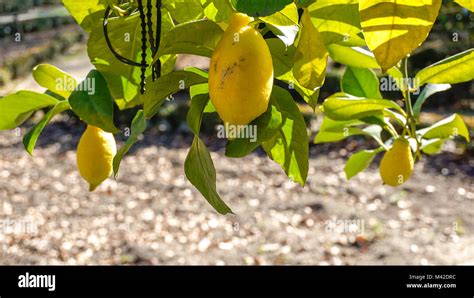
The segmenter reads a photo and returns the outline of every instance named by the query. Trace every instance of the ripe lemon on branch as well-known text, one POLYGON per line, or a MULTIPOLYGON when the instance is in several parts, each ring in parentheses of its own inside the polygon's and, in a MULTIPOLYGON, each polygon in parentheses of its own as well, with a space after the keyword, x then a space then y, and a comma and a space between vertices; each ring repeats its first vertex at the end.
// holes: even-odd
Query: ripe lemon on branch
POLYGON ((77 165, 81 175, 90 185, 90 191, 94 191, 98 186, 112 174, 113 168, 113 160, 117 150, 115 140, 113 134, 106 132, 99 128, 89 125, 80 140, 77 149, 77 165))
POLYGON ((402 184, 407 181, 410 177, 412 173, 414 166, 414 161, 411 149, 408 141, 404 139, 398 139, 394 141, 392 148, 387 151, 381 161, 380 166, 380 174, 385 184, 392 186, 398 186, 402 184))
POLYGON ((221 38, 211 58, 209 74, 209 92, 211 100, 222 120, 230 124, 239 125, 246 125, 262 114, 267 110, 272 89, 274 75, 271 54, 267 45, 261 34, 249 24, 253 19, 244 14, 237 13, 232 16, 228 27, 221 38))

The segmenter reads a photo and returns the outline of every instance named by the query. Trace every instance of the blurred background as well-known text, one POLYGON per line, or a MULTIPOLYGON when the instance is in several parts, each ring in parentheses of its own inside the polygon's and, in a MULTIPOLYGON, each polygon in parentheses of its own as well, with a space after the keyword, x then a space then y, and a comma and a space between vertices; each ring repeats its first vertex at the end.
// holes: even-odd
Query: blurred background
MULTIPOLYGON (((448 142, 439 156, 426 156, 417 164, 413 177, 399 188, 383 186, 378 174, 379 156, 368 170, 349 181, 344 177, 344 163, 354 151, 376 146, 365 138, 353 137, 341 143, 310 146, 310 174, 305 188, 289 181, 280 168, 259 151, 241 160, 224 157, 225 142, 216 138, 215 125, 219 123, 215 114, 204 117, 204 138, 211 150, 217 173, 219 193, 237 214, 229 216, 217 215, 185 177, 183 164, 193 136, 185 122, 189 99, 185 93, 176 95, 176 100, 167 103, 138 143, 123 161, 118 180, 109 179, 95 193, 89 193, 75 167, 75 149, 85 126, 71 114, 59 115, 43 132, 33 158, 26 153, 22 144, 23 135, 44 115, 44 111, 37 112, 34 117, 18 129, 0 132, 0 264, 336 264, 474 264, 474 149, 472 144, 448 142)), ((92 67, 86 53, 87 37, 57 0, 0 0, 0 97, 24 89, 41 91, 31 76, 31 69, 40 62, 53 64, 80 79, 84 78, 92 67)), ((448 56, 472 48, 474 16, 450 1, 445 1, 439 18, 426 43, 414 53, 410 67, 412 73, 448 56)), ((474 129, 474 83, 469 81, 431 97, 420 120, 427 126, 453 113, 462 115, 469 127, 472 137, 474 129)), ((345 67, 331 62, 320 100, 340 90, 338 83, 345 67)), ((318 130, 323 116, 301 105, 313 139, 318 130)), ((180 56, 176 68, 190 66, 208 68, 208 60, 193 56, 180 56)), ((136 109, 117 115, 117 127, 128 127, 136 109)), ((398 93, 383 93, 388 98, 398 98, 398 93)), ((117 134, 119 145, 127 138, 117 134)))

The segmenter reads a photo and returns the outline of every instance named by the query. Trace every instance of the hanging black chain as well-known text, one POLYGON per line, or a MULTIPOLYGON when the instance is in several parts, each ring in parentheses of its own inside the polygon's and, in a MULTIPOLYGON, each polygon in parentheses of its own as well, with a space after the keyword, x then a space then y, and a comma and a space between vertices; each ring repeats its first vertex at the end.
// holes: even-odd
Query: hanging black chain
POLYGON ((146 78, 146 70, 148 66, 148 65, 146 61, 147 57, 147 33, 146 14, 145 16, 142 0, 137 0, 141 23, 141 42, 142 40, 141 55, 142 58, 141 63, 141 73, 140 90, 141 94, 144 94, 145 90, 146 78))
MULTIPOLYGON (((161 40, 162 24, 162 14, 161 12, 162 0, 156 0, 156 8, 157 12, 156 23, 156 31, 155 46, 155 50, 153 54, 154 58, 158 52, 160 45, 161 40)), ((153 68, 154 80, 160 77, 161 75, 161 62, 159 58, 153 66, 153 68)))
MULTIPOLYGON (((147 62, 147 52, 148 48, 147 32, 152 54, 152 57, 155 57, 159 49, 161 37, 161 20, 162 22, 161 6, 162 0, 156 0, 156 9, 157 13, 156 22, 156 36, 154 35, 153 28, 153 23, 152 19, 153 15, 153 11, 152 0, 147 0, 146 13, 143 4, 143 0, 137 0, 141 26, 141 62, 139 63, 124 57, 115 50, 111 42, 108 32, 108 22, 111 12, 111 8, 110 6, 106 8, 103 22, 103 28, 105 40, 110 50, 117 59, 123 63, 141 68, 140 85, 140 93, 144 95, 146 84, 146 72, 148 67, 150 66, 147 62)), ((161 74, 161 62, 158 58, 152 68, 152 78, 154 82, 161 74)))
POLYGON ((152 12, 153 7, 152 4, 152 0, 147 0, 147 12, 146 17, 147 15, 148 34, 151 47, 153 55, 155 52, 156 45, 155 42, 155 38, 153 32, 153 25, 152 20, 153 10, 152 12))

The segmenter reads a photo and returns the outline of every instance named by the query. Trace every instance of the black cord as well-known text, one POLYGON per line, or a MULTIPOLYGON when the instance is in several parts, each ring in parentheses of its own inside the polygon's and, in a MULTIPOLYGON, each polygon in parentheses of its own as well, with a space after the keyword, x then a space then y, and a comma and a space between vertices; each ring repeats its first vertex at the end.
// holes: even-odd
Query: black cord
POLYGON ((146 78, 146 70, 148 66, 146 62, 147 54, 147 33, 146 14, 145 16, 142 0, 137 0, 138 4, 139 14, 140 12, 141 26, 141 39, 142 43, 141 54, 142 59, 141 62, 141 73, 140 90, 141 94, 144 94, 145 90, 146 78))
MULTIPOLYGON (((115 50, 111 42, 108 32, 108 21, 111 13, 111 6, 107 7, 105 11, 103 23, 103 28, 105 40, 110 50, 119 61, 126 64, 141 68, 140 94, 144 94, 146 82, 146 71, 149 66, 146 61, 147 57, 147 26, 148 28, 148 32, 152 53, 152 57, 155 57, 158 52, 161 39, 162 23, 162 14, 161 12, 162 0, 156 0, 156 8, 157 12, 156 21, 156 32, 155 30, 156 37, 154 37, 152 17, 153 15, 152 0, 147 0, 147 13, 145 14, 142 0, 137 0, 141 24, 141 39, 142 43, 141 52, 141 63, 136 62, 122 56, 115 50)), ((153 82, 161 76, 161 61, 158 59, 154 64, 152 70, 153 82)))
MULTIPOLYGON (((156 8, 157 12, 156 23, 156 31, 155 46, 155 50, 153 54, 154 58, 158 52, 161 40, 162 22, 162 15, 161 11, 162 1, 160 0, 156 0, 156 8)), ((153 66, 153 80, 155 80, 161 76, 161 62, 159 58, 153 66)))
POLYGON ((141 66, 141 64, 126 58, 117 53, 111 43, 108 32, 108 20, 110 16, 110 12, 111 8, 107 7, 105 11, 103 23, 103 28, 105 40, 110 50, 117 59, 123 63, 130 65, 137 66, 141 66))

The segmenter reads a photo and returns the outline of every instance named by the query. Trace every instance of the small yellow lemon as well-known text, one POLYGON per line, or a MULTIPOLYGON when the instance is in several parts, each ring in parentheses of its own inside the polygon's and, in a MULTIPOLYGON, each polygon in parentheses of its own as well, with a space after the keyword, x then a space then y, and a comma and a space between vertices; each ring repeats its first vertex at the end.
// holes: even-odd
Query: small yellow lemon
POLYGON ((267 45, 261 34, 248 24, 253 20, 245 14, 235 13, 231 19, 229 25, 220 40, 211 58, 209 74, 209 92, 211 100, 222 120, 232 125, 246 125, 262 114, 267 110, 272 89, 274 75, 271 54, 267 45))
POLYGON ((385 184, 392 186, 398 186, 402 184, 407 181, 410 177, 412 173, 414 165, 414 161, 411 149, 408 141, 403 139, 396 139, 391 149, 386 152, 380 164, 380 174, 385 184))
POLYGON ((116 144, 113 134, 106 132, 99 128, 89 125, 80 140, 77 149, 77 165, 81 175, 90 185, 90 191, 94 191, 98 186, 112 174, 113 168, 113 159, 117 151, 116 144))

